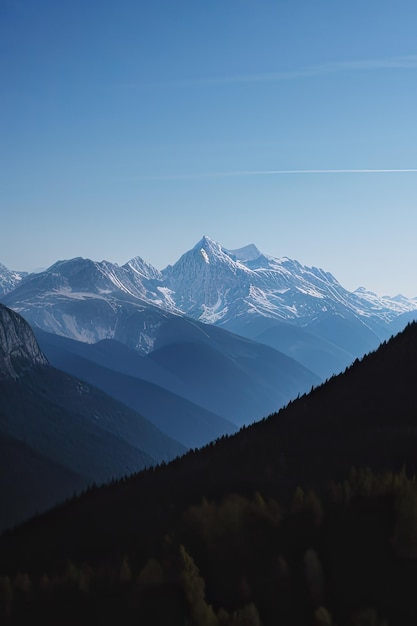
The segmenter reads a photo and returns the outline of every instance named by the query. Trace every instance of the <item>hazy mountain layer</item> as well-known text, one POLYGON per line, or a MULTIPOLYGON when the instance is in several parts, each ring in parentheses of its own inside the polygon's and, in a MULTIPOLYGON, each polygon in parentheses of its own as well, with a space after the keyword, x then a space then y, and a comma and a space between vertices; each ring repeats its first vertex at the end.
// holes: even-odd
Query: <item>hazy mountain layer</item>
POLYGON ((146 356, 146 360, 170 373, 186 390, 186 397, 240 426, 250 423, 265 416, 283 406, 291 399, 319 384, 320 380, 317 376, 294 360, 271 348, 225 331, 215 326, 190 321, 183 318, 177 318, 165 322, 160 328, 155 343, 154 350, 146 356))
POLYGON ((142 377, 146 376, 152 378, 148 360, 113 340, 106 340, 105 350, 99 344, 85 344, 37 330, 36 334, 42 348, 51 363, 56 367, 88 382, 135 410, 147 419, 163 432, 188 448, 199 447, 226 434, 231 434, 237 431, 236 425, 192 402, 142 377), (124 373, 128 366, 129 358, 131 365, 136 362, 137 366, 129 368, 130 374, 124 373))
POLYGON ((9 519, 19 520, 20 498, 18 487, 26 482, 25 475, 31 474, 28 484, 37 483, 33 491, 40 495, 29 500, 38 505, 30 510, 32 514, 42 506, 54 504, 47 496, 59 493, 62 500, 82 485, 103 482, 135 471, 163 460, 167 461, 184 452, 184 447, 164 434, 142 416, 88 384, 50 367, 39 348, 28 324, 16 313, 0 305, 0 398, 0 434, 2 438, 3 453, 0 463, 2 475, 14 476, 19 482, 10 486, 11 501, 3 502, 6 518, 0 520, 0 527, 9 519), (16 452, 16 467, 9 473, 10 453, 5 453, 8 443, 16 452), (60 471, 43 484, 44 476, 48 467, 60 467, 60 471), (57 478, 62 475, 62 490, 57 489, 57 478))
POLYGON ((144 357, 113 340, 109 340, 89 345, 37 331, 39 339, 52 363, 93 383, 119 399, 125 396, 124 401, 152 421, 160 428, 172 436, 178 431, 177 439, 193 447, 214 438, 234 431, 237 427, 261 418, 276 410, 298 394, 318 384, 320 379, 297 362, 269 347, 227 332, 222 329, 176 316, 160 326, 155 342, 155 350, 144 357), (168 397, 173 401, 170 411, 164 408, 168 397), (118 373, 114 376, 109 375, 110 370, 118 373))

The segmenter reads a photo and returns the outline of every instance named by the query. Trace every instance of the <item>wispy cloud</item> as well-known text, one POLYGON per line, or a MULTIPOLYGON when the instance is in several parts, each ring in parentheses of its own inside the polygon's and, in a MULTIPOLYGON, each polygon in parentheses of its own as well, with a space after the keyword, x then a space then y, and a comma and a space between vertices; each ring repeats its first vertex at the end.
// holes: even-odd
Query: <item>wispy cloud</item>
POLYGON ((349 61, 329 62, 289 71, 249 74, 241 74, 229 76, 208 77, 149 82, 135 82, 118 84, 117 87, 126 88, 161 88, 202 86, 253 83, 265 83, 313 77, 344 72, 360 72, 382 70, 409 69, 417 69, 417 55, 401 56, 378 59, 372 59, 349 61))
POLYGON ((417 168, 402 169, 305 169, 283 170, 249 170, 216 172, 209 172, 182 174, 174 174, 142 176, 137 177, 136 180, 147 181, 191 180, 217 178, 264 176, 291 175, 315 175, 338 174, 396 174, 417 173, 417 168))

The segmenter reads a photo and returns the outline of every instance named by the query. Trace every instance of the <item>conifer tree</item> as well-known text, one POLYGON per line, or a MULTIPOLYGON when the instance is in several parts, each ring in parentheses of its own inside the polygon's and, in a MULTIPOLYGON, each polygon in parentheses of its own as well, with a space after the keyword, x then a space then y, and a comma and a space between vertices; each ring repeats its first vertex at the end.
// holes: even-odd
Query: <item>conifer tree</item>
POLYGON ((192 558, 187 552, 182 544, 180 547, 180 555, 182 568, 181 577, 186 599, 189 607, 191 619, 193 626, 218 626, 219 622, 211 606, 207 604, 205 597, 205 583, 199 571, 192 558))

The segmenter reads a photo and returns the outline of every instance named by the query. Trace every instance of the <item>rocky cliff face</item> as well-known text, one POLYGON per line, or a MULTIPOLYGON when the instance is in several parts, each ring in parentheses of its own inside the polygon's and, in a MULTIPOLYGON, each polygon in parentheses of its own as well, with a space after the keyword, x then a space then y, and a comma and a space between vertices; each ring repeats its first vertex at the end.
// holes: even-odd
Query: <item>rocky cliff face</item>
POLYGON ((24 372, 36 365, 47 365, 48 361, 41 351, 30 326, 20 315, 0 304, 0 379, 10 378, 17 379, 24 372))

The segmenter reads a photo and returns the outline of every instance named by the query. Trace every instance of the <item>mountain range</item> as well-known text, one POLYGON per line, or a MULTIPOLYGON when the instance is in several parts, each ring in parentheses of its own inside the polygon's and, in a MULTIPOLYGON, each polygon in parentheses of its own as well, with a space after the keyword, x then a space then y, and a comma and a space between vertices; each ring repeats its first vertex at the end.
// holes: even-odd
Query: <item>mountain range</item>
POLYGON ((34 327, 80 341, 92 343, 105 339, 115 339, 145 355, 154 349, 159 328, 165 321, 185 317, 204 323, 208 323, 272 347, 295 359, 323 379, 342 369, 400 329, 394 321, 404 319, 401 329, 417 310, 417 298, 379 296, 362 288, 350 293, 328 272, 285 258, 277 259, 261 253, 253 244, 237 250, 229 250, 205 236, 173 265, 159 271, 138 256, 121 267, 106 261, 98 262, 80 258, 58 262, 43 272, 27 276, 15 283, 0 279, 0 284, 9 285, 1 297, 5 304, 22 314, 34 327))
POLYGON ((46 624, 103 623, 238 626, 285 623, 297 626, 412 626, 417 621, 417 604, 414 591, 417 580, 416 398, 417 324, 405 325, 416 317, 416 299, 379 297, 362 288, 348 293, 330 273, 286 259, 271 259, 252 246, 229 251, 205 237, 173 266, 159 272, 138 258, 122 266, 83 259, 62 260, 37 275, 20 275, 0 268, 4 275, 0 325, 0 530, 7 530, 0 537, 0 621, 16 626, 35 620, 46 624))
MULTIPOLYGON (((331 274, 315 267, 309 268, 287 258, 275 259, 262 253, 253 245, 230 251, 205 236, 173 265, 159 271, 138 256, 121 267, 106 261, 98 262, 80 258, 59 261, 43 272, 24 275, 0 266, 0 283, 2 306, 0 333, 2 388, 2 428, 3 446, 22 456, 25 451, 45 469, 51 462, 60 465, 64 487, 47 500, 47 505, 68 493, 68 484, 74 490, 172 458, 190 448, 197 448, 267 416, 345 368, 417 317, 417 299, 380 297, 361 288, 352 293, 344 289, 331 274), (20 315, 33 327, 34 335, 20 315), (95 436, 102 443, 92 446, 95 436)), ((44 509, 42 497, 32 498, 28 513, 33 512, 36 499, 44 509)))

